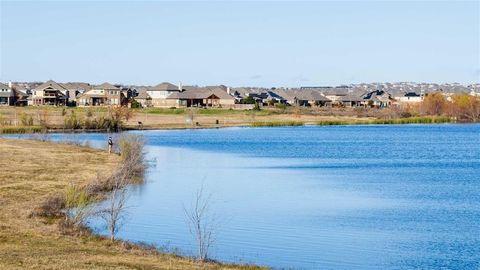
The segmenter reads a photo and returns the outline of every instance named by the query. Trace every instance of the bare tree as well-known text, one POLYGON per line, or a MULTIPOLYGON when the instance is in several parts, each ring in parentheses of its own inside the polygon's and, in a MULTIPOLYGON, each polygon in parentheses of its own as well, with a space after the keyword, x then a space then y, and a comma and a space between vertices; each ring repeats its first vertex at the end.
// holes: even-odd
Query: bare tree
POLYGON ((110 240, 113 242, 115 239, 116 234, 121 226, 121 222, 124 217, 126 206, 127 194, 127 190, 124 186, 123 188, 114 188, 111 193, 106 205, 99 213, 101 218, 106 222, 108 230, 110 234, 110 240))
POLYGON ((208 254, 210 248, 216 240, 218 225, 215 216, 210 213, 211 194, 205 195, 203 184, 196 192, 190 209, 184 208, 184 210, 190 232, 194 237, 197 245, 198 259, 199 261, 204 262, 208 259, 208 254))

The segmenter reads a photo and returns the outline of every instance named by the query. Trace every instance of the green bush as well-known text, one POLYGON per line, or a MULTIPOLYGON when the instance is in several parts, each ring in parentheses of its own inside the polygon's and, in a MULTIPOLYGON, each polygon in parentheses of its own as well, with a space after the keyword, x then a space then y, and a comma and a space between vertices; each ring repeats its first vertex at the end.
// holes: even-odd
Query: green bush
POLYGON ((134 99, 131 101, 131 108, 135 109, 136 108, 142 108, 142 107, 141 103, 140 103, 134 99))

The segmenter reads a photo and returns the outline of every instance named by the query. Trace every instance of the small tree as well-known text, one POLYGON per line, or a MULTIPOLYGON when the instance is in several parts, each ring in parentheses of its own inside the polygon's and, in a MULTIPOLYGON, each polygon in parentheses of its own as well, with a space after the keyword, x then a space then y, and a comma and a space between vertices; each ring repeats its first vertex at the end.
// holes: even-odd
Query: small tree
POLYGON ((194 236, 197 246, 198 260, 202 262, 207 261, 210 247, 212 246, 216 239, 218 225, 214 216, 210 212, 211 195, 205 195, 203 185, 196 191, 190 210, 184 207, 184 212, 186 217, 190 232, 194 236))

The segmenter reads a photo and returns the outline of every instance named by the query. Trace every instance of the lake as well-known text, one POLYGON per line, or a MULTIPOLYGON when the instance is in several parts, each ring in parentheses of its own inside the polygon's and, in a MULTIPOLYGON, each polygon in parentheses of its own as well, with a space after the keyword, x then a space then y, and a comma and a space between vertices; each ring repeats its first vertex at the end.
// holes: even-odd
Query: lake
MULTIPOLYGON (((480 125, 436 125, 318 126, 266 128, 234 128, 193 130, 141 131, 147 141, 148 159, 151 165, 146 175, 146 184, 130 188, 128 215, 118 235, 122 239, 146 242, 170 250, 178 249, 183 255, 195 255, 194 240, 186 225, 183 207, 190 205, 195 191, 201 186, 212 195, 211 211, 221 221, 217 241, 210 252, 212 258, 227 262, 252 263, 280 268, 307 269, 403 269, 420 268, 477 269, 480 265, 480 125)), ((88 140, 98 147, 106 142, 106 134, 83 134, 69 135, 55 134, 53 139, 63 139, 70 136, 76 139, 88 140)), ((92 220, 92 226, 102 234, 107 233, 98 220, 92 220)))

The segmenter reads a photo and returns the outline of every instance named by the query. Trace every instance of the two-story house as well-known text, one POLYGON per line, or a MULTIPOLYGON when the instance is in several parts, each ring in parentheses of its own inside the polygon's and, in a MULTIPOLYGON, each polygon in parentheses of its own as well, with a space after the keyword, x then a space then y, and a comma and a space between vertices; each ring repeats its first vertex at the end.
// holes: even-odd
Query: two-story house
POLYGON ((177 105, 176 103, 171 100, 167 99, 167 97, 174 93, 178 93, 182 91, 182 87, 181 86, 177 86, 167 82, 163 82, 155 86, 147 88, 147 92, 146 92, 151 98, 151 102, 152 106, 157 107, 173 107, 177 105))
POLYGON ((119 87, 117 87, 109 83, 104 83, 97 86, 92 87, 92 89, 88 90, 81 94, 76 97, 77 106, 119 106, 126 104, 126 98, 119 87))
POLYGON ((14 92, 11 86, 11 83, 8 84, 10 85, 6 85, 2 83, 0 83, 0 106, 9 106, 14 104, 14 99, 15 97, 14 92))
POLYGON ((63 85, 52 80, 50 80, 42 84, 32 90, 32 105, 44 105, 65 106, 67 103, 68 99, 66 95, 67 89, 63 85))

